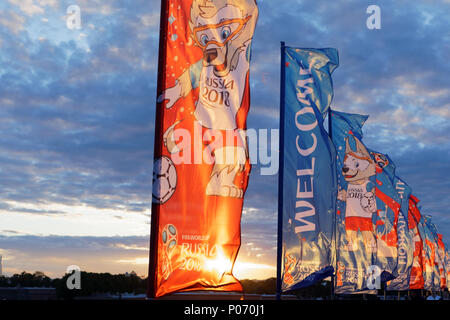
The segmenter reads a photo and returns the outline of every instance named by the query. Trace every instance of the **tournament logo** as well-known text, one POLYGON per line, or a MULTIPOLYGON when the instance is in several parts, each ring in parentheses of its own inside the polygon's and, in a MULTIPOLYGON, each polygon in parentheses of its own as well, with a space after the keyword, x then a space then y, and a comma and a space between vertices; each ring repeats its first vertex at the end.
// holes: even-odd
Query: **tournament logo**
POLYGON ((175 226, 171 224, 167 224, 163 229, 161 234, 161 238, 163 246, 163 250, 162 252, 163 256, 162 263, 162 271, 164 279, 167 279, 173 271, 171 262, 172 254, 178 242, 178 234, 177 230, 175 226))

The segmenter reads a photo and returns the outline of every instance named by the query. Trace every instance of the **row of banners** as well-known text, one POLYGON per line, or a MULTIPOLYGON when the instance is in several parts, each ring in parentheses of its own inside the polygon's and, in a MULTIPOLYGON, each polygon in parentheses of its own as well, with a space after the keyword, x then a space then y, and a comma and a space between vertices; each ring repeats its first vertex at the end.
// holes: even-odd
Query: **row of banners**
POLYGON ((284 47, 286 75, 284 80, 285 100, 284 130, 286 138, 284 152, 282 215, 283 220, 282 241, 282 267, 281 272, 282 292, 307 286, 334 273, 335 277, 335 294, 371 292, 375 287, 374 280, 385 283, 388 290, 430 289, 436 290, 445 289, 450 278, 450 256, 430 216, 421 214, 417 199, 406 182, 396 175, 395 165, 388 155, 368 148, 362 141, 363 135, 362 127, 368 116, 340 112, 329 109, 333 94, 331 74, 338 65, 338 52, 334 49, 304 49, 284 47), (329 135, 323 127, 324 118, 329 115, 329 135))
MULTIPOLYGON (((157 109, 156 113, 149 281, 149 297, 158 297, 178 291, 201 290, 242 291, 241 283, 231 274, 240 246, 240 222, 244 197, 251 168, 245 131, 250 102, 249 72, 251 44, 258 15, 256 0, 162 0, 157 109)), ((330 107, 333 96, 332 73, 339 63, 337 50, 332 49, 299 49, 282 46, 283 73, 282 129, 280 177, 282 187, 280 195, 280 274, 281 292, 311 285, 331 275, 335 275, 335 293, 368 292, 371 276, 388 283, 388 289, 403 290, 416 288, 437 289, 445 287, 450 275, 450 259, 442 240, 429 216, 421 215, 416 198, 408 185, 395 174, 395 165, 388 156, 368 148, 362 142, 362 128, 367 116, 331 111, 330 107), (325 131, 323 122, 328 113, 331 131, 325 131)))

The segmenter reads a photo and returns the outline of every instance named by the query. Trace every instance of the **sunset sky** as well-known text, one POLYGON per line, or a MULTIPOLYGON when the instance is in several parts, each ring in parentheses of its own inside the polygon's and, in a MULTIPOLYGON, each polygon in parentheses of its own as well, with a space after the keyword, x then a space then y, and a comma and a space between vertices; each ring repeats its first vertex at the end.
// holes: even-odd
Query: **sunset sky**
MULTIPOLYGON (((147 276, 149 240, 160 1, 154 0, 5 0, 0 3, 0 253, 3 257, 3 271, 8 275, 19 272, 40 270, 52 277, 62 276, 69 265, 78 265, 85 271, 120 273, 134 271, 143 276, 147 276), (66 8, 75 3, 81 8, 81 30, 69 30, 66 25, 66 8)), ((247 123, 249 128, 277 129, 279 122, 279 41, 298 47, 333 47, 339 50, 340 65, 333 74, 335 94, 332 107, 337 110, 370 115, 364 129, 364 142, 370 148, 388 154, 396 164, 398 175, 408 183, 421 201, 422 213, 431 215, 445 242, 450 245, 450 38, 450 0, 335 1, 259 0, 259 18, 253 42, 251 69, 251 107, 247 123), (381 8, 381 30, 366 29, 367 6, 378 3, 381 8)), ((242 223, 242 245, 234 271, 238 278, 266 278, 276 274, 277 175, 261 176, 259 165, 254 165, 245 199, 242 223)))

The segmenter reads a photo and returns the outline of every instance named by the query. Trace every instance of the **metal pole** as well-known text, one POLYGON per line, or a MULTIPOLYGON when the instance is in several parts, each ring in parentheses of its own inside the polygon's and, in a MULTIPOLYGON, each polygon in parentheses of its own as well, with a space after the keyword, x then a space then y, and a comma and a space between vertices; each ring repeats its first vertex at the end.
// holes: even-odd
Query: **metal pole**
POLYGON ((331 106, 328 110, 328 131, 329 131, 328 133, 331 140, 332 140, 332 122, 331 118, 332 114, 331 106))
MULTIPOLYGON (((337 269, 337 262, 338 258, 337 249, 337 225, 336 212, 336 208, 335 208, 333 225, 334 227, 333 233, 334 241, 334 248, 335 252, 334 253, 335 263, 336 265, 334 267, 333 274, 331 277, 331 299, 334 300, 335 298, 335 285, 337 269)), ((331 105, 328 110, 328 134, 331 141, 332 143, 332 112, 331 105)), ((334 158, 333 161, 337 161, 334 158)))
MULTIPOLYGON (((155 298, 156 291, 157 275, 158 242, 159 210, 160 206, 152 202, 151 223, 150 245, 149 258, 149 270, 148 279, 147 298, 155 298)), ((168 1, 164 0, 161 0, 160 26, 159 43, 158 73, 157 84, 157 89, 156 98, 162 92, 166 76, 165 72, 166 58, 167 6, 168 1)), ((155 129, 154 152, 154 160, 161 155, 163 146, 162 142, 163 122, 164 113, 163 106, 156 104, 155 119, 155 129)))
POLYGON ((331 276, 331 300, 334 300, 335 298, 334 289, 334 285, 335 277, 333 273, 331 276))
POLYGON ((284 127, 285 105, 285 43, 281 41, 281 48, 280 46, 281 55, 280 78, 280 131, 279 168, 278 191, 278 221, 277 244, 277 280, 276 299, 279 300, 281 299, 281 286, 282 250, 282 237, 283 215, 283 183, 284 161, 284 127))

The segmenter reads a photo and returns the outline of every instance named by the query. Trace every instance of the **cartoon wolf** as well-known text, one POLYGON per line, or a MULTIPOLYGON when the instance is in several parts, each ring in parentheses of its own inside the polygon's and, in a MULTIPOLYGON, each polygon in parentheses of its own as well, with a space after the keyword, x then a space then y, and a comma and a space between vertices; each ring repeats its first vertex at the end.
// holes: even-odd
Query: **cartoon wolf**
POLYGON ((354 137, 356 145, 356 151, 352 150, 347 136, 344 163, 342 169, 342 173, 348 185, 346 190, 340 190, 338 194, 338 199, 346 202, 345 223, 346 232, 349 243, 349 250, 355 250, 358 230, 361 232, 365 244, 369 249, 374 250, 376 245, 372 221, 372 216, 377 210, 375 194, 375 185, 370 181, 370 177, 376 175, 376 166, 369 153, 360 140, 354 137))
MULTIPOLYGON (((206 195, 243 198, 243 189, 233 184, 237 173, 243 171, 248 158, 247 145, 245 135, 245 117, 239 117, 238 111, 248 107, 248 79, 251 42, 257 19, 257 8, 255 0, 194 0, 191 7, 189 26, 195 45, 202 49, 203 55, 202 59, 188 68, 177 80, 175 86, 166 89, 158 98, 158 103, 168 99, 165 107, 170 108, 181 98, 186 96, 195 88, 199 87, 199 96, 193 115, 193 121, 201 126, 203 131, 208 130, 214 130, 227 137, 227 132, 232 132, 238 141, 227 141, 221 146, 217 146, 213 151, 214 163, 206 191, 206 195)), ((180 152, 174 140, 174 129, 184 119, 173 124, 164 134, 165 145, 170 153, 180 152)))

